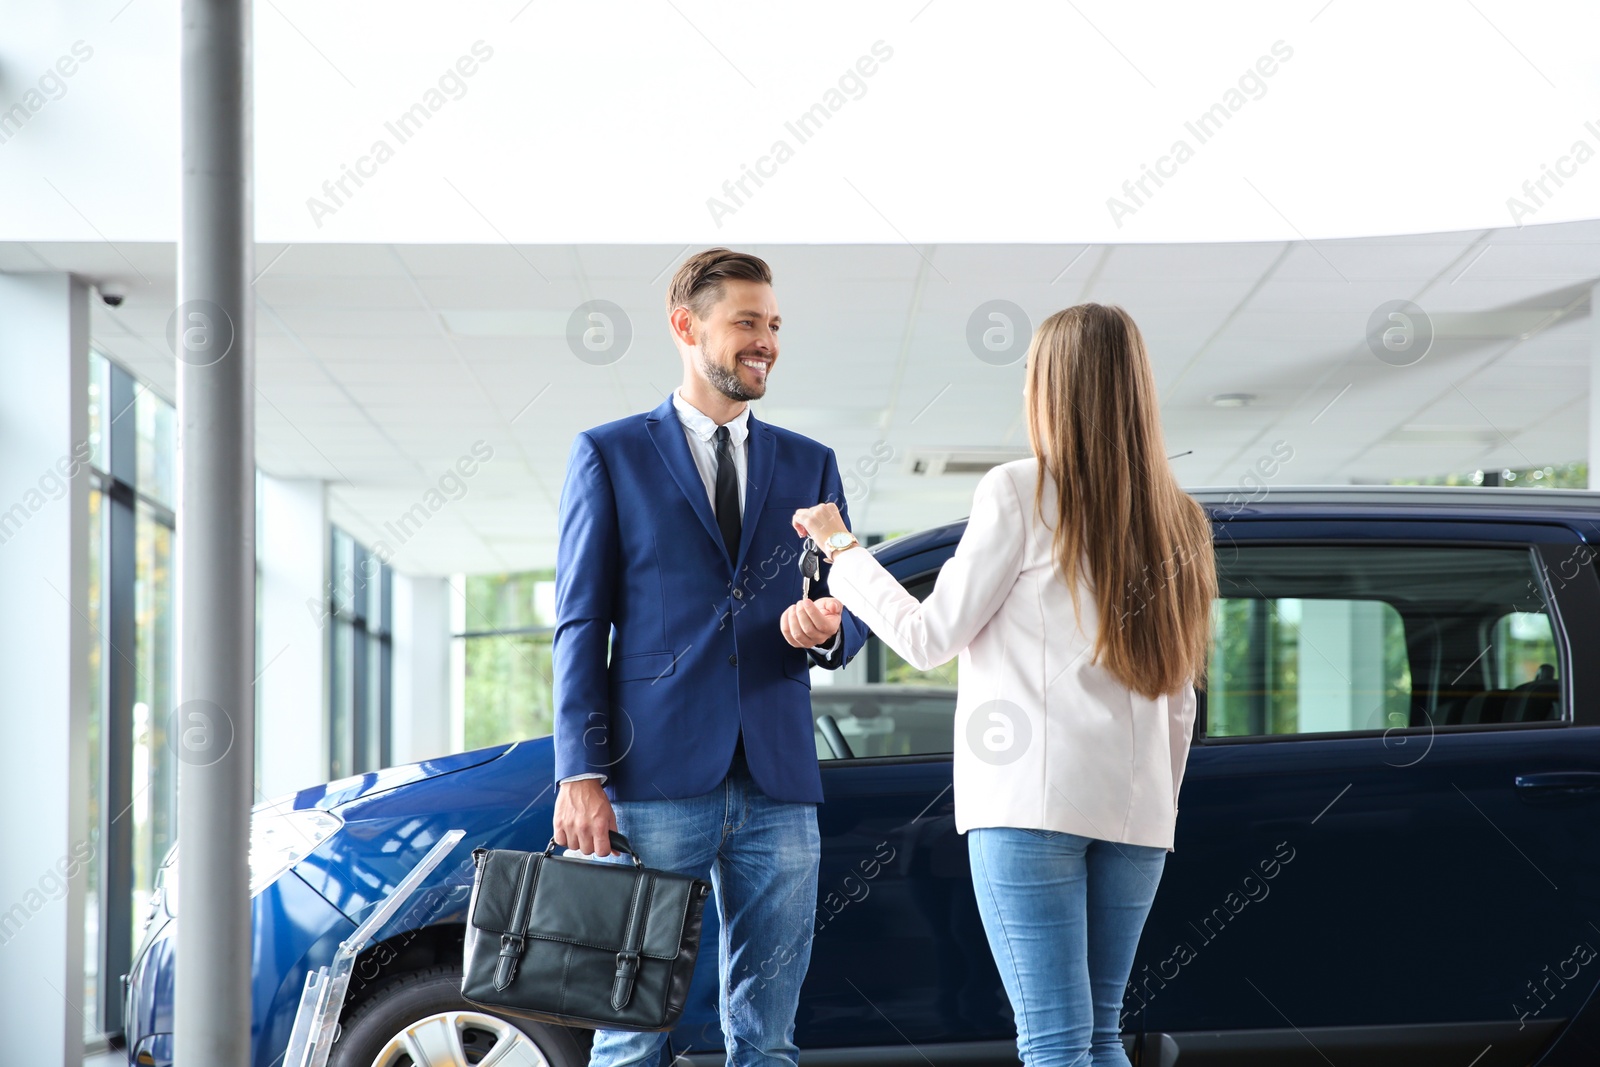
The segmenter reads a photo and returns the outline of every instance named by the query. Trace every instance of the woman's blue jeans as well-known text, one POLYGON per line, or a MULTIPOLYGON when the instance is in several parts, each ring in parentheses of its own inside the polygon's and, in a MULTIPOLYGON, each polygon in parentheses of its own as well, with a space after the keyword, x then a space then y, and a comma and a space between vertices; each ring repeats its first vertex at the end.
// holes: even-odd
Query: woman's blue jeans
POLYGON ((1165 864, 1166 849, 1109 842, 1062 832, 1001 827, 968 830, 969 857, 979 911, 1016 1020, 1019 1054, 1026 1067, 1130 1067, 1120 1037, 1120 1014, 1136 948, 1165 864))

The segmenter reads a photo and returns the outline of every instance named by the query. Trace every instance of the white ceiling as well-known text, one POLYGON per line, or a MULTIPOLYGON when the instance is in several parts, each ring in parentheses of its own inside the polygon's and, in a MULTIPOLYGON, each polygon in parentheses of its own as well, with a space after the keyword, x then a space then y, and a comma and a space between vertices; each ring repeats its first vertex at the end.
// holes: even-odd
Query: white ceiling
MULTIPOLYGON (((1085 300, 1122 303, 1142 326, 1156 367, 1169 449, 1185 485, 1236 485, 1279 440, 1294 450, 1276 478, 1284 484, 1338 483, 1568 461, 1585 456, 1591 334, 1589 290, 1600 277, 1600 221, 1410 237, 1289 243, 1156 245, 754 246, 772 265, 785 328, 783 352, 757 415, 825 441, 846 468, 889 447, 896 455, 851 501, 858 530, 904 532, 964 515, 976 476, 929 478, 909 473, 909 457, 943 450, 1022 449, 1021 363, 997 367, 977 359, 966 343, 967 318, 985 300, 1014 300, 1036 324, 1054 310, 1085 300), (1396 298, 1413 301, 1431 317, 1438 336, 1425 359, 1403 368, 1378 360, 1364 342, 1372 310, 1396 298), (1215 407, 1212 395, 1242 391, 1258 398, 1244 409, 1215 407)), ((665 246, 526 246, 492 245, 263 245, 257 251, 257 461, 269 475, 326 480, 333 520, 361 538, 386 540, 400 569, 421 575, 547 567, 554 559, 555 512, 567 451, 577 430, 656 406, 682 374, 663 325, 662 299, 669 272, 690 249, 665 246), (568 350, 564 323, 577 304, 600 297, 622 305, 632 320, 634 344, 618 363, 594 367, 568 350), (494 457, 402 546, 386 531, 479 439, 494 447, 494 457)), ((175 251, 170 244, 0 244, 0 271, 68 270, 127 286, 127 301, 117 310, 93 302, 93 342, 167 398, 174 396, 175 364, 164 337, 174 298, 175 251)))
MULTIPOLYGON (((677 0, 667 3, 387 0, 382 5, 274 0, 252 5, 254 232, 264 241, 321 243, 870 242, 1168 242, 1317 239, 1579 220, 1600 216, 1598 5, 1591 0, 1308 0, 997 2, 810 0, 799 18, 789 5, 677 0)), ((180 4, 170 0, 12 1, 0 9, 0 112, 24 103, 23 127, 5 140, 0 177, 0 241, 172 241, 178 235, 180 4), (72 76, 40 84, 65 56, 72 76)))

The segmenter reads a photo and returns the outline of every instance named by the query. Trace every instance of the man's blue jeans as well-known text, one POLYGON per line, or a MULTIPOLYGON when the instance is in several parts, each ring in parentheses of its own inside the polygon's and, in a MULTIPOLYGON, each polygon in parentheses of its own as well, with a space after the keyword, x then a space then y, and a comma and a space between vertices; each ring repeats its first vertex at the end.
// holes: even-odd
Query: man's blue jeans
POLYGON ((1129 1067, 1120 1036, 1120 1013, 1135 951, 1164 867, 1166 849, 1116 843, 1060 832, 1011 828, 978 828, 968 831, 969 856, 979 912, 1016 1019, 1019 1054, 1026 1067, 1129 1067))
MULTIPOLYGON (((815 804, 774 801, 761 793, 739 758, 726 780, 709 793, 693 798, 617 802, 614 806, 620 832, 628 838, 647 866, 710 878, 721 924, 719 954, 720 1016, 731 1067, 794 1067, 799 1052, 792 1039, 800 987, 809 965, 816 910, 820 843, 815 804)), ((667 1034, 596 1030, 589 1067, 626 1067, 656 1064, 667 1034)), ((712 962, 702 957, 696 965, 703 968, 712 962)))

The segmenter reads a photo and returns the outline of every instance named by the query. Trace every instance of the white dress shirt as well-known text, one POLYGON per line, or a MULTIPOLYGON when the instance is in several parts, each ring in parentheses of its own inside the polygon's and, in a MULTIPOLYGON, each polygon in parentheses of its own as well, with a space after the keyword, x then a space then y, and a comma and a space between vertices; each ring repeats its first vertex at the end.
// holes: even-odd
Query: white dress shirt
MULTIPOLYGON (((672 397, 674 408, 684 429, 691 455, 704 483, 715 513, 715 489, 718 460, 715 434, 719 424, 683 399, 679 391, 675 390, 672 397)), ((729 430, 732 455, 737 476, 739 508, 742 516, 744 508, 747 472, 747 451, 749 408, 747 404, 735 418, 725 424, 729 430)))
POLYGON ((1002 464, 985 474, 976 490, 966 531, 926 600, 920 603, 864 548, 837 553, 829 577, 830 592, 913 667, 926 671, 959 655, 959 683, 952 745, 956 831, 995 826, 1063 831, 1107 841, 1172 849, 1178 797, 1191 738, 1197 698, 1191 686, 1151 699, 1130 690, 1090 658, 1098 623, 1096 601, 1080 571, 1077 609, 1055 563, 1051 532, 1057 505, 1053 483, 1047 478, 1041 517, 1033 506, 1037 459, 1002 464))

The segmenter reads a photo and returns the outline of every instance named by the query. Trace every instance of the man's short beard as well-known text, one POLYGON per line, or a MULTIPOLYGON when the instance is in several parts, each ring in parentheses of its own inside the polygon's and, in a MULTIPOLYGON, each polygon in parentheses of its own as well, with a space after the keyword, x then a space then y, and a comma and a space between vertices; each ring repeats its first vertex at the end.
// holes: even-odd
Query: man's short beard
POLYGON ((729 399, 736 401, 747 401, 760 399, 764 396, 765 388, 758 392, 753 392, 742 382, 735 372, 716 364, 702 348, 701 353, 701 367, 709 383, 719 392, 729 399))

